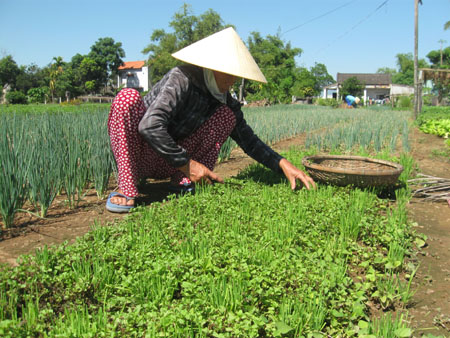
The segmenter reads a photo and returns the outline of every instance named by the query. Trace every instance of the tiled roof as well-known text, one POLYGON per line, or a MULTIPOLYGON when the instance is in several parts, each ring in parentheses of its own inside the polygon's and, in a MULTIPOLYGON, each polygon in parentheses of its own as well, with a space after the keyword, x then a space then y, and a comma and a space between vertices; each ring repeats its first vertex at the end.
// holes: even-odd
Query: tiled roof
POLYGON ((129 62, 124 62, 118 69, 118 70, 133 69, 139 69, 145 66, 145 61, 131 61, 129 62))
POLYGON ((337 82, 340 84, 346 80, 351 77, 356 77, 358 80, 366 85, 389 85, 392 83, 391 80, 391 74, 366 73, 337 73, 337 82))

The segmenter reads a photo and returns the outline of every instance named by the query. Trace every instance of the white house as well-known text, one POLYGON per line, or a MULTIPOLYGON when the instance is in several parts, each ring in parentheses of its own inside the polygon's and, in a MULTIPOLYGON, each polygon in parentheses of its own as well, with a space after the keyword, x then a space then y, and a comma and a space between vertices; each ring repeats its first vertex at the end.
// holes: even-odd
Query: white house
POLYGON ((132 88, 136 89, 141 92, 149 90, 149 79, 148 66, 145 66, 145 61, 132 61, 128 62, 124 62, 118 69, 118 81, 117 83, 118 87, 122 86, 128 88, 132 88))
POLYGON ((392 84, 391 75, 389 74, 351 73, 337 73, 337 83, 328 86, 324 88, 323 95, 324 98, 340 98, 340 94, 339 92, 343 82, 351 77, 356 77, 360 82, 364 84, 363 98, 365 103, 369 102, 370 99, 375 100, 392 99, 396 96, 413 94, 415 89, 411 86, 392 84))
POLYGON ((390 95, 393 97, 398 96, 406 96, 413 95, 414 93, 414 88, 413 86, 398 84, 392 84, 391 87, 391 91, 390 95))

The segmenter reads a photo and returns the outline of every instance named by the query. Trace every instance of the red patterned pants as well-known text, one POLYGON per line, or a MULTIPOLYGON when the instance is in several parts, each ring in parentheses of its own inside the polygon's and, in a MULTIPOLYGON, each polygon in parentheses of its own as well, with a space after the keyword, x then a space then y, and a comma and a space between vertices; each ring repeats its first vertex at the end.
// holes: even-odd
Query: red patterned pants
MULTIPOLYGON (((136 197, 138 193, 137 185, 140 179, 145 178, 161 179, 170 177, 173 183, 190 183, 189 179, 180 171, 170 165, 145 142, 138 132, 138 125, 146 110, 144 103, 138 91, 128 88, 120 91, 113 101, 108 120, 108 131, 110 138, 111 146, 118 168, 118 180, 119 188, 127 197, 136 197)), ((234 127, 236 122, 234 114, 228 106, 224 105, 217 109, 210 119, 205 122, 201 127, 190 136, 177 143, 188 152, 191 159, 201 163, 211 170, 213 170, 217 160, 221 146, 227 139, 234 127)))

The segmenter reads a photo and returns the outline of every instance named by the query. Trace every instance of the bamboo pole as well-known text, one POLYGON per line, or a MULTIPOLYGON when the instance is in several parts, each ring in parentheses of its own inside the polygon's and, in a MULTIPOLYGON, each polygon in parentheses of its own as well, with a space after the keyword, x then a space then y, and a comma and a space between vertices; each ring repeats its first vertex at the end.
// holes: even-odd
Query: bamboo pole
POLYGON ((412 179, 408 180, 408 184, 412 186, 412 196, 422 198, 429 201, 446 201, 450 204, 450 179, 431 176, 429 175, 419 174, 417 178, 412 179))
POLYGON ((420 0, 414 0, 415 9, 414 13, 414 20, 415 24, 414 25, 414 118, 417 119, 418 114, 419 100, 418 96, 419 92, 418 85, 418 5, 420 0))

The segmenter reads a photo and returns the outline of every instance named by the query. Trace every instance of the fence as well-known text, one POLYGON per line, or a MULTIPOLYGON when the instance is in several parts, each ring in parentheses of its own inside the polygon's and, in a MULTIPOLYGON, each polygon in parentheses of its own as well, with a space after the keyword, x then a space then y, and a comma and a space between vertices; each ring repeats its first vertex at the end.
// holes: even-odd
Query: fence
POLYGON ((102 96, 80 96, 76 98, 84 102, 105 103, 112 103, 114 99, 114 97, 102 96))

